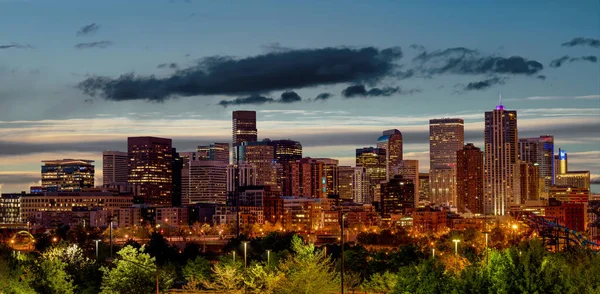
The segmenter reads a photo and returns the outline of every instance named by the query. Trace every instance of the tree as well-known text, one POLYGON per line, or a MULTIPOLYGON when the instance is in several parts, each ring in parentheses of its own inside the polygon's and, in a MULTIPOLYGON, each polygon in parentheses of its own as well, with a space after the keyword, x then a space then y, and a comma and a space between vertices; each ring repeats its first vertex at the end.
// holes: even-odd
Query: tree
POLYGON ((42 254, 42 259, 51 261, 58 260, 64 263, 64 270, 69 277, 73 280, 74 285, 77 285, 81 292, 98 293, 101 280, 94 278, 99 276, 99 270, 95 262, 84 256, 83 250, 76 244, 69 245, 65 243, 60 243, 59 245, 50 248, 42 254))
POLYGON ((238 261, 234 262, 229 260, 227 257, 223 257, 220 262, 219 262, 213 266, 211 278, 210 280, 203 280, 202 283, 207 289, 222 291, 229 293, 239 293, 243 285, 243 276, 242 263, 238 261))
POLYGON ((193 260, 189 260, 185 266, 182 271, 184 276, 187 281, 193 280, 197 281, 201 281, 209 278, 211 270, 211 265, 204 257, 198 256, 193 260))
POLYGON ((65 271, 67 264, 56 258, 51 259, 43 259, 41 262, 37 263, 37 268, 33 278, 31 281, 32 285, 36 292, 41 293, 48 293, 65 294, 74 293, 76 288, 71 277, 65 271))
POLYGON ((314 245, 311 244, 305 245, 299 236, 292 237, 292 251, 295 253, 279 265, 279 269, 285 274, 286 279, 281 281, 276 288, 276 293, 334 293, 340 290, 339 275, 335 270, 331 261, 327 259, 321 250, 315 251, 314 245))
MULTIPOLYGON (((365 291, 372 293, 391 293, 395 287, 399 277, 395 274, 388 271, 382 273, 374 273, 369 279, 365 281, 361 287, 365 291)), ((398 293, 403 293, 402 291, 398 293)))
MULTIPOLYGON (((124 293, 138 294, 154 293, 156 285, 156 277, 157 267, 155 263, 155 258, 144 252, 144 247, 137 249, 131 246, 126 246, 117 253, 118 258, 114 260, 112 268, 102 267, 101 270, 103 272, 102 283, 102 293, 124 293)), ((174 277, 172 273, 163 271, 159 271, 159 283, 161 291, 166 291, 172 284, 174 277)))
POLYGON ((257 263, 253 263, 248 269, 246 273, 246 279, 245 277, 244 282, 246 289, 252 293, 275 293, 278 284, 282 282, 285 278, 283 273, 271 267, 263 266, 257 263))

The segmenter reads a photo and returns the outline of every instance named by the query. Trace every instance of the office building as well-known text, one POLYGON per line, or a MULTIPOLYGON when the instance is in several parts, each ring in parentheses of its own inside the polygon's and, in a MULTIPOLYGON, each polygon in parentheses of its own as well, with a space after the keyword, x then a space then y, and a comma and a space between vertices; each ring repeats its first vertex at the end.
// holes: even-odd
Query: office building
POLYGON ((355 168, 350 166, 338 166, 338 191, 340 199, 351 200, 353 199, 354 191, 353 180, 355 172, 355 168))
POLYGON ((519 173, 517 177, 519 182, 518 188, 520 189, 519 198, 520 196, 520 201, 516 201, 518 205, 528 201, 540 200, 540 183, 543 187, 544 183, 544 179, 539 177, 539 165, 525 162, 519 162, 519 173))
MULTIPOLYGON (((371 204, 374 200, 374 192, 371 186, 371 181, 369 176, 367 172, 367 168, 362 166, 358 166, 354 168, 353 183, 352 181, 353 191, 353 199, 355 203, 367 204, 371 204)), ((380 192, 376 194, 380 195, 380 192)), ((380 201, 380 199, 377 200, 380 201)))
POLYGON ((380 188, 377 186, 386 181, 387 176, 386 155, 386 149, 370 147, 356 149, 356 167, 365 167, 367 175, 370 181, 370 190, 369 194, 373 196, 369 197, 371 201, 379 201, 378 197, 380 188))
POLYGON ((549 197, 563 202, 570 203, 587 203, 590 199, 590 190, 587 188, 579 188, 567 186, 553 186, 550 190, 549 197))
POLYGON ((414 188, 415 193, 417 197, 415 197, 415 208, 418 202, 418 193, 420 189, 419 184, 419 167, 418 160, 399 160, 396 165, 393 169, 393 175, 401 175, 404 179, 412 181, 414 188))
POLYGON ((45 164, 41 167, 42 188, 46 191, 51 192, 79 192, 86 188, 94 188, 94 171, 93 160, 77 159, 63 159, 61 160, 49 160, 41 161, 45 164))
POLYGON ((415 207, 415 192, 413 180, 404 179, 402 175, 397 175, 388 182, 386 182, 381 184, 381 217, 388 220, 392 214, 403 214, 412 211, 415 207))
POLYGON ((252 164, 248 164, 244 162, 240 162, 237 164, 231 164, 227 166, 227 192, 235 192, 236 184, 238 187, 253 186, 257 186, 257 170, 256 166, 252 164), (236 181, 236 168, 237 170, 237 184, 236 181))
POLYGON ((578 188, 583 188, 590 189, 591 178, 590 171, 568 171, 565 173, 561 173, 556 175, 555 184, 557 186, 568 186, 578 188))
POLYGON ((587 207, 587 203, 567 203, 559 201, 550 201, 550 205, 545 208, 545 217, 554 220, 560 224, 570 229, 579 232, 585 232, 588 222, 587 207))
POLYGON ((456 168, 457 180, 456 184, 457 188, 457 208, 459 212, 468 212, 476 214, 480 214, 483 213, 483 200, 484 196, 483 177, 484 172, 483 165, 484 155, 480 148, 475 147, 472 143, 467 143, 462 150, 457 151, 457 163, 456 168))
POLYGON ((419 188, 418 193, 419 191, 418 202, 421 203, 426 203, 430 201, 430 193, 431 191, 430 186, 430 182, 429 173, 419 173, 419 188))
POLYGON ((504 215, 508 213, 508 209, 510 204, 515 202, 515 181, 515 168, 518 168, 518 149, 517 112, 513 110, 505 110, 504 106, 500 103, 493 111, 485 112, 485 129, 484 134, 485 152, 484 175, 484 187, 485 191, 484 202, 484 210, 486 214, 500 215, 504 215))
POLYGON ((316 198, 324 198, 326 195, 326 180, 324 177, 324 162, 308 157, 296 161, 295 163, 289 163, 290 167, 291 196, 296 196, 316 198))
POLYGON ((275 157, 275 161, 283 165, 290 162, 294 162, 302 158, 302 146, 300 142, 292 140, 287 139, 285 140, 272 140, 271 143, 274 147, 275 157))
POLYGON ((394 177, 393 168, 397 166, 400 160, 403 160, 403 141, 402 134, 398 129, 393 129, 384 131, 377 141, 377 148, 386 149, 386 171, 387 169, 386 181, 394 177))
POLYGON ((520 138, 518 142, 519 156, 519 160, 530 164, 538 166, 540 179, 542 179, 543 183, 541 190, 547 193, 554 182, 555 175, 554 174, 554 137, 550 135, 533 138, 520 138))
POLYGON ((339 184, 339 171, 338 166, 340 161, 336 159, 326 158, 313 158, 318 162, 323 163, 323 175, 321 180, 323 185, 323 193, 325 198, 330 196, 335 197, 339 196, 339 192, 338 188, 339 184))
POLYGON ((239 111, 233 111, 232 116, 232 134, 233 132, 232 144, 234 156, 234 163, 239 160, 237 147, 241 145, 244 142, 257 142, 256 111, 245 111, 241 110, 239 111))
POLYGON ((568 161, 567 152, 564 150, 559 148, 558 155, 554 155, 554 166, 555 172, 554 170, 555 177, 560 174, 566 174, 568 171, 568 161))
POLYGON ((172 148, 172 206, 181 206, 182 202, 182 175, 184 164, 184 160, 177 151, 176 148, 172 148))
POLYGON ((456 175, 455 171, 456 161, 456 152, 462 149, 464 144, 464 120, 457 118, 444 118, 440 119, 432 119, 429 121, 430 149, 430 178, 431 198, 432 203, 456 205, 456 175))
POLYGON ((127 152, 113 151, 103 151, 103 166, 102 170, 103 176, 103 185, 114 183, 127 183, 128 177, 128 167, 129 161, 127 152))
POLYGON ((147 137, 128 137, 129 172, 128 181, 134 188, 134 193, 148 204, 153 205, 172 206, 172 165, 173 163, 172 158, 173 154, 172 145, 172 140, 167 138, 147 137))
POLYGON ((23 220, 21 218, 21 194, 0 194, 0 224, 14 224, 23 223, 23 220))
POLYGON ((199 160, 203 160, 218 161, 228 164, 229 162, 230 152, 229 143, 211 143, 208 145, 201 145, 197 147, 197 149, 199 160))
POLYGON ((190 161, 188 165, 183 168, 182 173, 182 204, 185 205, 199 203, 210 203, 225 204, 227 199, 227 164, 221 161, 214 161, 199 160, 195 161, 190 161))
POLYGON ((256 166, 256 184, 260 186, 270 186, 273 188, 280 188, 278 176, 277 172, 279 167, 275 164, 274 146, 272 145, 270 140, 267 139, 260 142, 242 142, 239 148, 239 160, 247 164, 251 164, 256 166))

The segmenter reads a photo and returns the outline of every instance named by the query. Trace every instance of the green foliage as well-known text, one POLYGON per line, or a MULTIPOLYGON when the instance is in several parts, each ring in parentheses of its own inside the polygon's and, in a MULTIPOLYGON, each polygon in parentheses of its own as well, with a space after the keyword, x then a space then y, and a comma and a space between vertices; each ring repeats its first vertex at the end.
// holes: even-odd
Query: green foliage
POLYGON ((283 273, 274 269, 270 267, 263 266, 257 263, 253 263, 247 270, 245 279, 243 280, 247 290, 251 293, 276 293, 277 286, 281 284, 285 277, 283 273))
POLYGON ((83 292, 89 292, 93 293, 99 291, 100 284, 100 280, 96 278, 100 274, 99 269, 94 261, 84 256, 83 250, 78 245, 74 244, 69 245, 65 243, 60 243, 59 245, 50 248, 42 254, 42 259, 49 260, 59 260, 65 264, 64 270, 68 276, 72 278, 73 282, 83 292))
POLYGON ((222 260, 213 266, 211 278, 210 280, 203 280, 202 283, 205 288, 218 291, 223 291, 229 293, 240 293, 243 283, 243 267, 242 263, 238 261, 234 262, 227 258, 223 258, 222 260))
POLYGON ((57 258, 52 259, 43 259, 38 265, 37 273, 32 281, 32 286, 37 292, 44 293, 49 293, 64 294, 75 293, 75 286, 71 277, 66 273, 65 269, 68 265, 66 263, 57 258))
POLYGON ((184 277, 188 280, 193 279, 197 281, 201 281, 206 279, 209 277, 211 269, 211 265, 204 257, 198 256, 193 260, 189 260, 185 266, 182 271, 184 277))
POLYGON ((395 274, 388 271, 381 273, 376 273, 372 275, 369 279, 365 281, 361 287, 363 290, 369 293, 391 293, 396 287, 397 282, 399 277, 395 274))
POLYGON ((20 277, 24 274, 20 267, 18 266, 17 261, 11 254, 9 249, 4 246, 5 245, 0 244, 0 293, 7 294, 32 294, 36 293, 33 288, 30 287, 28 283, 20 277))
POLYGON ((299 237, 294 236, 291 245, 294 254, 280 264, 279 268, 284 274, 286 278, 284 283, 280 283, 276 288, 276 293, 334 293, 340 290, 339 274, 333 270, 333 265, 331 261, 327 259, 322 251, 315 251, 314 245, 311 244, 305 245, 299 237))
MULTIPOLYGON (((114 260, 112 268, 102 267, 101 270, 103 272, 102 283, 102 293, 127 293, 136 294, 151 293, 155 291, 157 269, 154 258, 144 252, 144 247, 137 249, 130 246, 126 246, 117 253, 118 258, 114 260)), ((161 270, 159 272, 159 283, 161 291, 165 291, 172 285, 174 278, 174 273, 161 270)))

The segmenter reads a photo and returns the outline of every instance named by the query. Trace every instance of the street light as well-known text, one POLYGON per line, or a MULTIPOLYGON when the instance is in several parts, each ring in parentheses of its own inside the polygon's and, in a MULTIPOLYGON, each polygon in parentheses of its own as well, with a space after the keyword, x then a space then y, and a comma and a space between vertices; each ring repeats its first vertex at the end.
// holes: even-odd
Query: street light
POLYGON ((248 241, 244 241, 242 242, 244 245, 244 268, 248 267, 247 266, 247 244, 250 242, 248 241))
POLYGON ((236 252, 235 251, 232 252, 233 257, 233 261, 235 264, 235 260, 236 252))
POLYGON ((266 250, 267 254, 267 265, 270 265, 270 254, 271 250, 266 250))
POLYGON ((488 232, 484 232, 485 236, 485 247, 486 261, 486 265, 488 262, 488 238, 489 234, 488 232))
POLYGON ((96 260, 98 260, 98 242, 102 240, 98 239, 96 240, 92 240, 95 241, 96 249, 96 260))
POLYGON ((461 241, 458 239, 453 239, 453 241, 455 244, 455 255, 458 255, 458 243, 461 241))

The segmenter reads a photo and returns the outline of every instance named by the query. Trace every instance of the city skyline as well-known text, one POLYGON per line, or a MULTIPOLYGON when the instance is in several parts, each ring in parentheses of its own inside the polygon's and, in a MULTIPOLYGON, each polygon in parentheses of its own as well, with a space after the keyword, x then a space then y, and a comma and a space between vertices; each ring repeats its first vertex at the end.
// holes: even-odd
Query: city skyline
POLYGON ((125 151, 128 136, 151 136, 171 138, 178 151, 195 151, 199 144, 231 141, 231 112, 235 110, 257 110, 258 139, 291 139, 302 143, 304 156, 339 159, 341 165, 354 165, 356 149, 374 145, 383 130, 397 129, 403 133, 404 159, 419 160, 420 172, 428 172, 428 119, 457 117, 465 120, 465 141, 483 149, 484 113, 498 104, 498 93, 503 92, 505 107, 519 113, 519 138, 554 135, 555 147, 568 151, 570 169, 591 171, 592 180, 600 181, 600 92, 598 63, 580 57, 598 55, 596 43, 575 38, 598 38, 600 4, 584 1, 576 3, 552 2, 542 12, 530 13, 536 6, 530 3, 505 3, 493 5, 469 1, 469 7, 427 3, 346 3, 344 12, 334 9, 340 2, 312 4, 276 3, 257 5, 238 3, 234 10, 230 4, 193 1, 153 1, 131 8, 110 0, 101 4, 58 1, 52 5, 39 1, 0 1, 0 9, 9 13, 0 22, 0 109, 0 184, 3 193, 24 191, 39 181, 40 161, 67 158, 82 158, 96 161, 96 183, 102 183, 102 152, 106 150, 125 151), (401 67, 394 73, 373 71, 367 80, 352 75, 327 82, 313 79, 307 84, 262 84, 254 96, 245 88, 234 93, 212 88, 177 96, 141 93, 123 99, 81 82, 102 82, 88 79, 95 76, 113 79, 130 72, 144 78, 154 74, 160 82, 178 72, 192 69, 208 57, 225 56, 232 56, 240 61, 266 60, 277 52, 283 57, 326 51, 336 53, 344 52, 365 58, 384 57, 384 70, 392 63, 401 67), (465 54, 469 62, 516 56, 527 60, 526 69, 510 68, 504 70, 475 68, 469 73, 454 69, 441 73, 438 68, 457 53, 465 54), (26 25, 17 30, 7 29, 17 22, 28 22, 36 25, 26 25), (133 18, 128 22, 110 17, 112 13, 133 18), (83 11, 75 17, 64 14, 74 9, 83 11), (294 17, 288 20, 281 11, 294 11, 294 17), (59 16, 65 21, 59 24, 54 21, 59 16), (303 18, 312 20, 298 25, 303 18), (97 91, 95 98, 87 94, 97 91), (532 21, 540 25, 528 26, 532 21))

